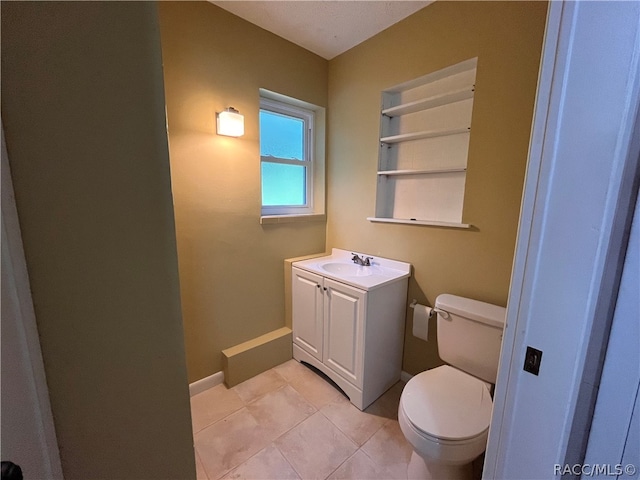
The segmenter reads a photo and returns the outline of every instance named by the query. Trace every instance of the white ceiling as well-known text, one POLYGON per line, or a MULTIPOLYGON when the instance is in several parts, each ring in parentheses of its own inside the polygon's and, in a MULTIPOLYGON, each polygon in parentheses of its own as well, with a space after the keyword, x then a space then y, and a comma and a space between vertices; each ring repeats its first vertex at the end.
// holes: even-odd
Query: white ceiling
POLYGON ((242 18, 329 60, 403 19, 432 2, 432 0, 397 0, 393 1, 347 0, 303 0, 291 1, 269 0, 233 0, 229 1, 209 0, 214 4, 242 18))

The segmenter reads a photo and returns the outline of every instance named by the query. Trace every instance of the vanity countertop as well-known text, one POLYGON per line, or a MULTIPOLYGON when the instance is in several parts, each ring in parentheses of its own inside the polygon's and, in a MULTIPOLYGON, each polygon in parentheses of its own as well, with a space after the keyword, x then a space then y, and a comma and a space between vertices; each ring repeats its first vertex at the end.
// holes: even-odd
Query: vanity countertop
POLYGON ((367 291, 375 289, 392 282, 409 277, 411 272, 411 264, 394 260, 369 255, 361 253, 333 248, 331 255, 294 262, 293 266, 367 291), (370 266, 358 265, 351 260, 355 253, 364 258, 371 257, 370 266))

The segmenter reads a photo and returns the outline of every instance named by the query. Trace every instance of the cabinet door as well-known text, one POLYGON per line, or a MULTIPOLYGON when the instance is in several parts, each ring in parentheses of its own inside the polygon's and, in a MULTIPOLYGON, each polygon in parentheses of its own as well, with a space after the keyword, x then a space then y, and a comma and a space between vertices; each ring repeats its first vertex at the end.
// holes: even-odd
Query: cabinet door
POLYGON ((293 267, 292 272, 292 326, 294 343, 311 355, 322 361, 323 343, 323 298, 322 277, 293 267))
POLYGON ((324 364, 358 387, 362 387, 363 342, 364 338, 365 298, 366 292, 325 278, 324 284, 326 288, 324 304, 325 312, 324 353, 324 364))

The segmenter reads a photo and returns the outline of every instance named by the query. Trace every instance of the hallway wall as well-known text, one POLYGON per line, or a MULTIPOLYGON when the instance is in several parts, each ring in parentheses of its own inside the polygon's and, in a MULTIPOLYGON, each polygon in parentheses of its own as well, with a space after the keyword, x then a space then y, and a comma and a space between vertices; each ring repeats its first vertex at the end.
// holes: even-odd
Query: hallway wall
POLYGON ((165 116, 161 57, 156 4, 148 2, 7 2, 2 4, 1 28, 2 90, 2 113, 31 288, 63 470, 65 479, 170 479, 196 477, 181 312, 165 116))

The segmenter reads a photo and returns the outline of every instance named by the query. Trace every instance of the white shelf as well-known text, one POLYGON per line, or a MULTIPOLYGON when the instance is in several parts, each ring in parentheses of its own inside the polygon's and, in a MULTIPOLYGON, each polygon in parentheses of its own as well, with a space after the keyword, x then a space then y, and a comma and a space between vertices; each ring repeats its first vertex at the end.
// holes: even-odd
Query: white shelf
POLYGON ((477 57, 476 57, 442 69, 400 84, 385 91, 390 93, 399 92, 410 90, 428 83, 432 83, 461 73, 462 72, 474 70, 477 68, 477 57))
POLYGON ((382 223, 405 224, 411 225, 434 226, 450 228, 454 228, 467 229, 472 227, 472 224, 467 224, 451 222, 445 222, 425 220, 415 219, 401 219, 397 218, 375 217, 369 217, 366 219, 372 222, 382 223))
POLYGON ((466 167, 459 167, 455 168, 428 169, 412 170, 408 169, 404 170, 394 170, 378 171, 377 174, 380 175, 394 176, 401 175, 413 175, 434 174, 449 173, 462 172, 466 172, 466 167))
POLYGON ((467 99, 473 98, 474 94, 474 87, 470 86, 453 92, 438 95, 412 102, 387 108, 382 110, 381 113, 387 117, 391 117, 414 113, 420 111, 426 110, 440 106, 457 102, 467 99))
POLYGON ((477 58, 473 58, 392 87, 382 92, 380 115, 380 144, 378 161, 376 202, 374 216, 367 218, 372 222, 441 227, 445 228, 468 229, 472 225, 460 223, 462 218, 473 105, 475 93, 477 58))
POLYGON ((380 138, 380 142, 386 144, 390 144, 421 139, 461 134, 470 132, 470 127, 465 128, 423 131, 403 134, 384 137, 380 138))

